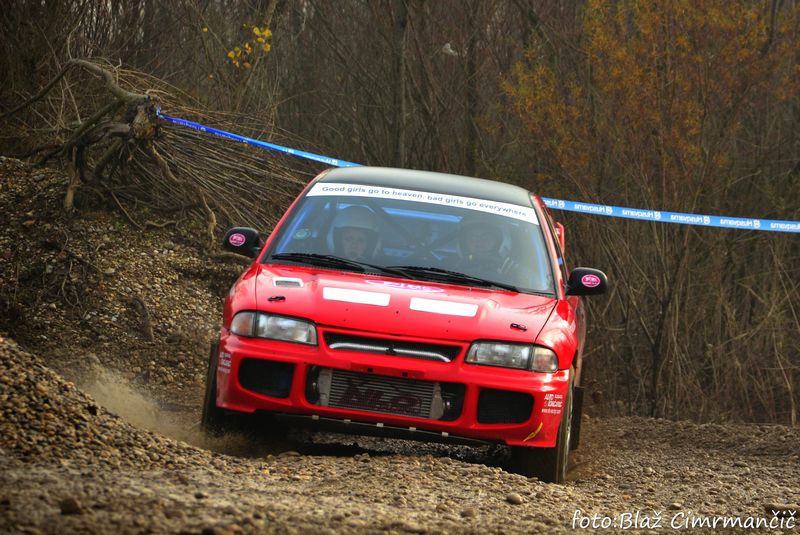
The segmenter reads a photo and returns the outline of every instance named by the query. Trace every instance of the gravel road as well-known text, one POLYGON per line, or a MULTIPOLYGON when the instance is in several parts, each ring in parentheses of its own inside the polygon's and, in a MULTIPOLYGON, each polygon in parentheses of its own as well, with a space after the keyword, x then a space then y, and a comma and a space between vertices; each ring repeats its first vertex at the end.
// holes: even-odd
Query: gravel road
MULTIPOLYGON (((14 160, 0 158, 0 464, 0 533, 571 533, 582 530, 652 532, 697 527, 724 531, 797 533, 800 520, 800 429, 770 425, 689 423, 628 417, 585 417, 581 447, 574 453, 567 485, 551 485, 504 471, 507 453, 500 448, 477 449, 307 433, 279 443, 237 435, 211 440, 199 435, 197 425, 207 343, 218 322, 220 299, 242 267, 234 261, 209 261, 190 224, 170 232, 159 227, 141 232, 115 213, 86 211, 69 219, 59 213, 65 177, 55 170, 32 171, 14 160)), ((136 212, 140 222, 154 215, 136 212)))
POLYGON ((503 456, 495 452, 381 440, 322 436, 321 444, 306 443, 298 450, 270 453, 268 447, 237 437, 205 443, 187 427, 185 438, 199 442, 197 446, 131 425, 46 367, 41 361, 4 337, 0 342, 0 463, 0 531, 27 533, 291 533, 378 532, 441 533, 464 532, 562 532, 614 522, 618 528, 632 527, 636 518, 640 527, 667 528, 716 518, 771 522, 786 532, 797 530, 788 510, 796 510, 800 483, 800 432, 785 427, 748 425, 703 425, 636 418, 586 419, 586 432, 566 485, 547 484, 503 471, 503 456), (786 518, 773 516, 772 509, 787 510, 786 518))

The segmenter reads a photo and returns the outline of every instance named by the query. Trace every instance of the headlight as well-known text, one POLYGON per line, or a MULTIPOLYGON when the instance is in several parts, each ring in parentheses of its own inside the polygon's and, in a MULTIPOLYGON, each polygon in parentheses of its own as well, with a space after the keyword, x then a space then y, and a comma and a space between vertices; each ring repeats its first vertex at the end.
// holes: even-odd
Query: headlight
POLYGON ((517 344, 502 342, 477 342, 472 344, 467 354, 466 362, 474 364, 503 367, 545 372, 555 372, 558 368, 558 359, 554 352, 546 348, 524 344, 517 344))
POLYGON ((531 370, 543 372, 556 372, 558 369, 558 358, 554 352, 544 347, 534 346, 534 352, 531 361, 531 370))
POLYGON ((305 320, 271 314, 254 312, 241 312, 236 314, 231 323, 231 332, 241 336, 264 338, 313 345, 317 345, 317 334, 314 324, 305 320))

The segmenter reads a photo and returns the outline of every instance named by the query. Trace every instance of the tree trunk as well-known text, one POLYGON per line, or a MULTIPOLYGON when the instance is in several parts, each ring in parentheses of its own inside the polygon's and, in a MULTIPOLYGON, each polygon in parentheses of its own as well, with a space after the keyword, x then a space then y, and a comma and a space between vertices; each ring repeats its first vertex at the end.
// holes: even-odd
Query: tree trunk
POLYGON ((406 64, 407 22, 408 12, 406 0, 397 0, 397 12, 395 18, 395 47, 396 51, 395 74, 397 82, 394 96, 395 106, 395 138, 394 161, 396 167, 406 167, 406 143, 407 87, 406 64))

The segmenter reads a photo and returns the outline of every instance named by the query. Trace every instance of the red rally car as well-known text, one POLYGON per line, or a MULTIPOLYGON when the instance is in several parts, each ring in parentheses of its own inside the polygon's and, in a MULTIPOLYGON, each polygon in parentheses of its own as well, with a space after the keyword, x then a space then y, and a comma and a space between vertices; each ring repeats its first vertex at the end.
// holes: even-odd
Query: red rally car
POLYGON ((585 331, 585 312, 579 296, 605 292, 607 281, 602 271, 586 268, 566 269, 563 226, 554 223, 540 198, 517 186, 463 176, 387 168, 359 167, 325 170, 308 185, 263 244, 253 228, 234 228, 225 235, 225 249, 256 258, 227 296, 220 335, 210 354, 202 423, 206 430, 221 429, 235 413, 268 413, 276 420, 345 432, 465 444, 503 443, 511 447, 511 467, 517 472, 551 482, 564 481, 570 448, 577 446, 582 396, 580 385, 581 360, 585 331))

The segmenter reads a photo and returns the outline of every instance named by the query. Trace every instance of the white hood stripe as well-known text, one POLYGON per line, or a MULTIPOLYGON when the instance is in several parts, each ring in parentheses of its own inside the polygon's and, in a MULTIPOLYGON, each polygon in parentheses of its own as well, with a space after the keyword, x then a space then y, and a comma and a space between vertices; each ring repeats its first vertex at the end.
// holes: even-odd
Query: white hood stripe
POLYGON ((412 298, 410 302, 410 309, 413 310, 433 313, 437 314, 467 317, 474 317, 478 309, 478 304, 469 304, 419 298, 412 298))
POLYGON ((372 305, 379 306, 388 306, 390 301, 390 294, 341 288, 325 287, 323 290, 323 298, 327 300, 347 302, 351 303, 372 305))

